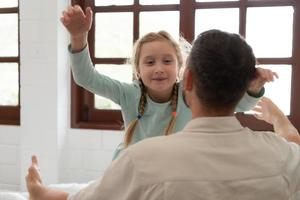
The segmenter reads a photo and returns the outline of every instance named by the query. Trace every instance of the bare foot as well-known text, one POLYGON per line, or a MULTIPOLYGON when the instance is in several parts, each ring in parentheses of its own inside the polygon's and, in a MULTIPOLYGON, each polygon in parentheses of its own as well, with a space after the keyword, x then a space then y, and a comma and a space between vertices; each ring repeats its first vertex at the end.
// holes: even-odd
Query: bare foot
POLYGON ((34 154, 32 157, 32 161, 31 165, 28 170, 28 174, 26 177, 26 183, 28 191, 30 196, 30 200, 34 200, 39 199, 39 198, 43 192, 44 188, 44 186, 42 183, 41 176, 39 170, 37 157, 34 154))

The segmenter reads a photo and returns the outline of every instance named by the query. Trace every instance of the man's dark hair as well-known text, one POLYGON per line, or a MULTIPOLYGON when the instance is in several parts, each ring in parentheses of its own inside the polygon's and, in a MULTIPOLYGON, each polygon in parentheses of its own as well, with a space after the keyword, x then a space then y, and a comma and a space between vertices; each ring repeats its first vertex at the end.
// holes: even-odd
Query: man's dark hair
POLYGON ((197 94, 202 103, 209 108, 222 109, 234 108, 245 93, 249 85, 250 81, 254 78, 256 69, 255 67, 256 61, 255 57, 251 48, 240 35, 225 32, 218 30, 210 30, 200 34, 194 42, 188 61, 188 67, 192 70, 196 88, 197 94))

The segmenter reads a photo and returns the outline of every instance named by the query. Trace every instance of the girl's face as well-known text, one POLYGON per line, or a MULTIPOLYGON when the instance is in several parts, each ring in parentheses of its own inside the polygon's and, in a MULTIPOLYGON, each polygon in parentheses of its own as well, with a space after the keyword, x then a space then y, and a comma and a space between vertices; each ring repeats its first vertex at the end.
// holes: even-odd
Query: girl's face
POLYGON ((161 102, 165 102, 169 100, 172 94, 172 90, 177 78, 178 74, 178 63, 174 47, 167 41, 154 41, 142 44, 140 55, 138 69, 138 75, 142 80, 147 89, 148 94, 154 101, 161 102))

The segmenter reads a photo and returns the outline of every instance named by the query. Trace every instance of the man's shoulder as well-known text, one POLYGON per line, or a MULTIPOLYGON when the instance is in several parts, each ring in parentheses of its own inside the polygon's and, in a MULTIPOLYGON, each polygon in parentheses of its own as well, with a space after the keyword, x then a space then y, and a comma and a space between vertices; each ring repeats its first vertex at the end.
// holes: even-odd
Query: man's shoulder
POLYGON ((267 141, 279 142, 280 143, 284 141, 285 139, 280 136, 274 132, 270 131, 256 131, 248 130, 252 132, 255 136, 267 141))
POLYGON ((128 148, 129 152, 129 154, 137 159, 140 158, 138 159, 148 158, 153 156, 154 158, 164 153, 168 153, 172 148, 173 150, 173 146, 172 144, 177 141, 178 141, 182 134, 178 133, 167 136, 158 136, 145 139, 133 145, 128 148))
POLYGON ((153 149, 153 146, 163 148, 165 146, 164 143, 167 142, 175 136, 176 135, 172 135, 168 136, 159 136, 147 138, 143 140, 142 140, 135 144, 130 147, 131 151, 137 151, 144 150, 153 149))
MULTIPOLYGON (((266 144, 269 148, 267 149, 273 149, 273 151, 277 152, 279 158, 281 155, 283 159, 285 158, 287 154, 291 151, 291 147, 292 149, 294 145, 295 147, 295 143, 288 141, 284 138, 280 136, 276 133, 269 131, 251 131, 260 142, 261 140, 261 143, 266 144)), ((296 145, 296 146, 300 147, 297 145, 296 145)))

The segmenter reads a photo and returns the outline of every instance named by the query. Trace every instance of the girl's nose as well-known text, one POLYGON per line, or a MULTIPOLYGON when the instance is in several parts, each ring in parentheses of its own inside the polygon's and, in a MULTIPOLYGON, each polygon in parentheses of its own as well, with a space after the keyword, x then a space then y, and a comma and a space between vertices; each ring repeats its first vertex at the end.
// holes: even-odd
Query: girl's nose
POLYGON ((163 66, 161 63, 158 63, 155 67, 155 72, 158 73, 162 73, 164 71, 164 67, 163 66))

